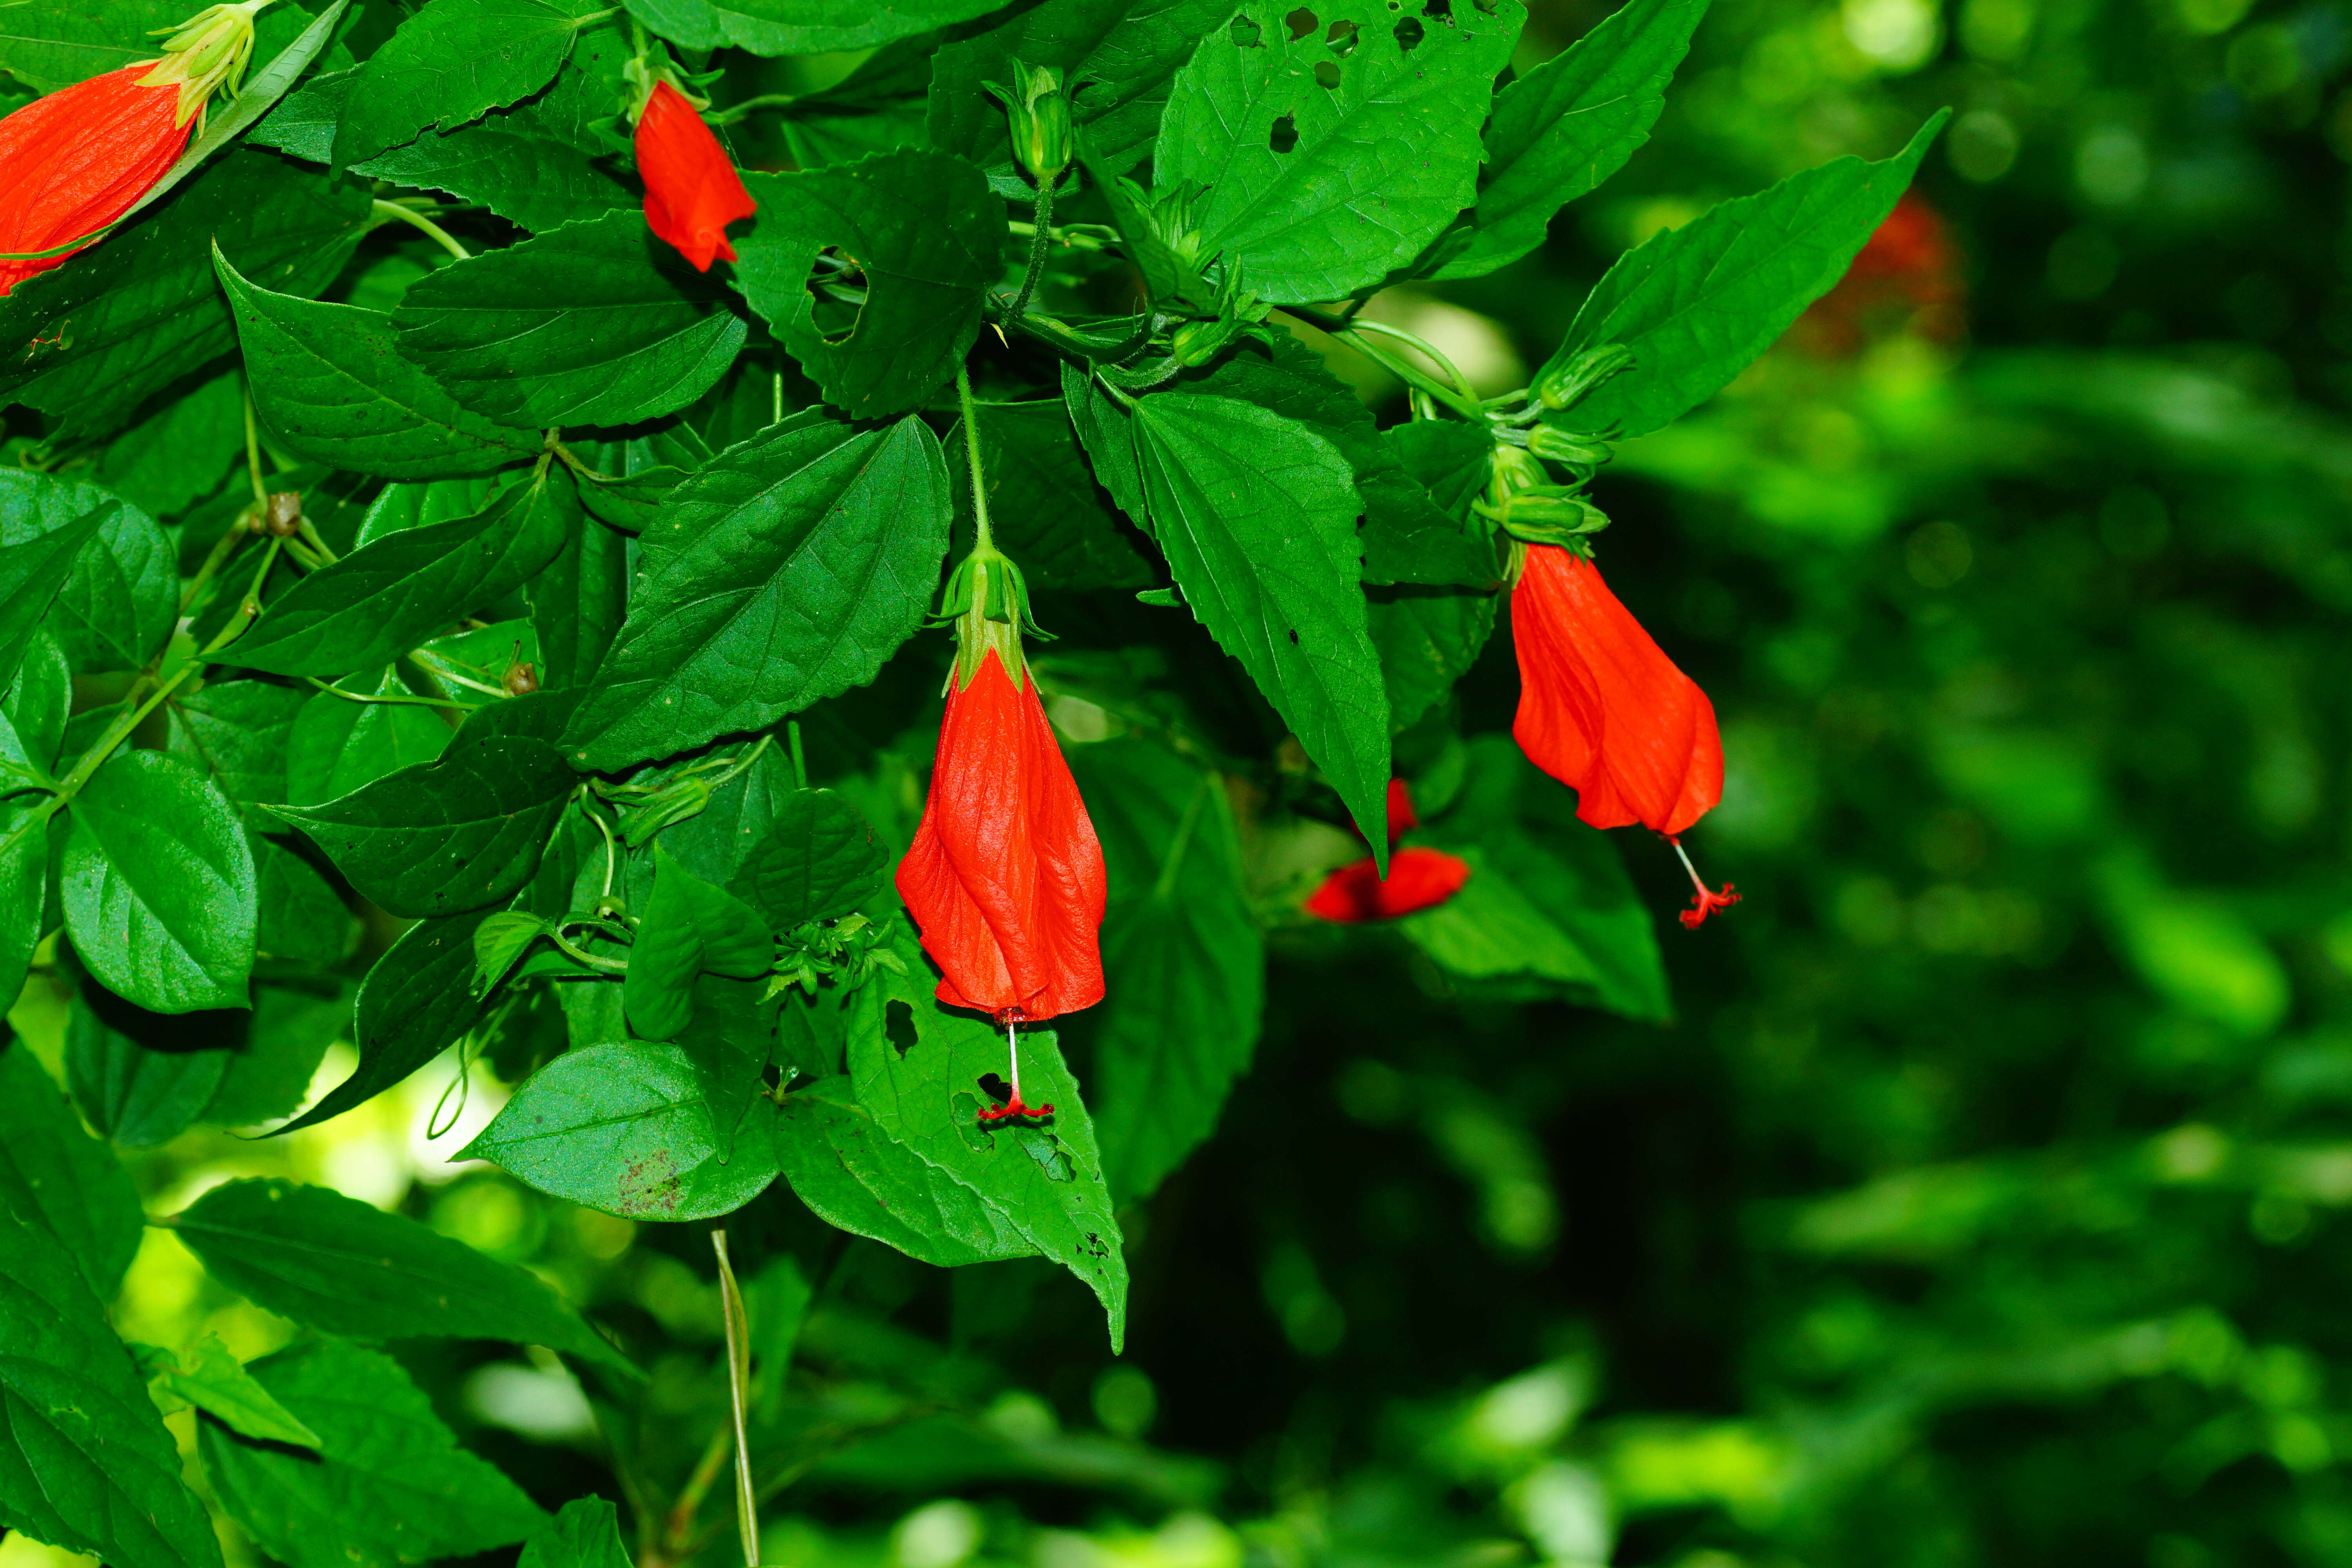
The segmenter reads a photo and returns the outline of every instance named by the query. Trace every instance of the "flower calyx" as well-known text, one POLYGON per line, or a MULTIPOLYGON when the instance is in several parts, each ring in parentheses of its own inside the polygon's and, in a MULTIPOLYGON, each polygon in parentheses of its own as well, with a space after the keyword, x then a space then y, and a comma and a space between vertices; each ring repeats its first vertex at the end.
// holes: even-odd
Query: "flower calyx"
POLYGON ((1179 365, 1193 368, 1210 363, 1241 337, 1266 320, 1272 308, 1244 289, 1239 261, 1230 261, 1223 267, 1215 302, 1216 319, 1189 321, 1175 330, 1171 340, 1172 356, 1179 365))
POLYGON ((625 64, 622 74, 625 97, 625 117, 629 126, 635 126, 643 117, 657 86, 667 83, 698 116, 709 108, 711 99, 693 89, 717 81, 724 70, 692 73, 682 72, 660 43, 654 40, 645 51, 635 56, 625 64))
POLYGON ((1570 409, 1612 376, 1633 367, 1637 361, 1634 353, 1622 344, 1609 343, 1584 349, 1556 368, 1549 369, 1535 388, 1538 401, 1548 414, 1570 409))
POLYGON ((1012 62, 1015 84, 1010 89, 991 80, 981 85, 1006 107, 1012 143, 1016 159, 1040 188, 1054 187, 1073 160, 1073 136, 1069 98, 1064 89, 1061 70, 1052 66, 1032 67, 1016 58, 1012 62))
POLYGON ((1031 616, 1025 578, 1017 564, 984 540, 950 574, 934 625, 954 626, 960 647, 950 679, 952 689, 960 689, 971 680, 986 653, 995 651, 1017 690, 1026 683, 1027 672, 1022 643, 1023 633, 1051 640, 1031 616))
POLYGON ((1498 443, 1493 449, 1487 494, 1472 501, 1472 511, 1494 523, 1517 542, 1558 545, 1590 557, 1586 537, 1608 527, 1611 519, 1581 493, 1582 480, 1568 485, 1555 484, 1541 460, 1516 445, 1498 443))
POLYGON ((179 96, 173 123, 183 126, 201 118, 213 94, 225 86, 234 97, 255 47, 254 16, 271 0, 237 0, 234 3, 213 5, 178 25, 152 30, 152 36, 168 36, 163 47, 164 54, 135 85, 151 88, 177 87, 179 96))

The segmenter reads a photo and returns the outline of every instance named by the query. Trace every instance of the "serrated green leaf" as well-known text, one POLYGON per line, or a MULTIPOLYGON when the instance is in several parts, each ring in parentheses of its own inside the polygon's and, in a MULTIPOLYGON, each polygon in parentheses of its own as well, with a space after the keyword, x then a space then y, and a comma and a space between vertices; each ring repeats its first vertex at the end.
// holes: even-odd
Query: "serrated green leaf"
POLYGON ((1262 1025, 1265 950, 1244 887, 1238 835, 1221 780, 1150 741, 1122 739, 1069 748, 1068 757, 1102 843, 1112 893, 1101 933, 1108 994, 1099 1013, 1090 1100, 1110 1190, 1124 1203, 1147 1197, 1213 1130, 1234 1083, 1248 1068, 1262 1025))
POLYGON ((796 167, 803 170, 854 161, 875 153, 930 145, 925 128, 925 116, 937 39, 919 37, 885 44, 834 88, 797 97, 780 113, 777 128, 796 167))
MULTIPOLYGON (((488 1258, 415 1221, 379 1210, 327 1188, 273 1179, 244 1179, 211 1188, 174 1219, 175 1232, 215 1278, 266 1309, 327 1333, 372 1340, 419 1337, 492 1338, 576 1353, 626 1372, 635 1369, 530 1271, 488 1258)), ((290 1405, 315 1429, 332 1436, 299 1405, 290 1405)))
POLYGON ((74 1098, 93 1127, 118 1147, 149 1149, 167 1142, 201 1119, 228 1070, 232 1046, 243 1031, 242 1016, 223 1010, 183 1017, 177 1030, 163 1025, 163 1017, 88 984, 76 989, 66 1028, 66 1072, 74 1098))
POLYGON ((1132 414, 1136 447, 1155 533, 1188 605, 1224 649, 1239 659, 1325 774, 1383 859, 1390 714, 1358 577, 1355 524, 1358 502, 1350 468, 1336 447, 1313 429, 1252 404, 1189 393, 1162 393, 1139 400, 1132 414))
POLYGON ((232 306, 257 411, 288 451, 339 468, 398 479, 426 479, 484 472, 537 455, 542 444, 537 431, 501 426, 465 408, 395 348, 391 317, 353 306, 311 301, 256 288, 215 252, 215 263, 232 306))
POLYGON ((331 677, 389 664, 473 611, 503 597, 548 565, 582 523, 571 478, 550 468, 508 486, 473 518, 391 532, 309 575, 268 605, 260 620, 218 656, 225 661, 280 674, 331 677))
POLYGON ((265 680, 236 680, 205 684, 194 692, 176 694, 166 705, 169 724, 166 749, 211 778, 227 798, 240 805, 268 805, 286 802, 288 754, 295 724, 309 700, 308 693, 265 680))
POLYGON ((736 894, 758 906, 772 930, 781 933, 811 921, 835 919, 851 912, 880 890, 888 851, 854 805, 833 791, 803 789, 787 795, 776 808, 772 825, 744 858, 730 887, 736 894))
POLYGON ((16 76, 43 93, 155 56, 152 45, 147 42, 148 30, 172 26, 188 14, 175 0, 114 0, 102 7, 58 5, 12 12, 0 37, 0 70, 16 76))
POLYGON ((792 419, 725 453, 677 489, 660 524, 643 537, 649 563, 635 584, 629 616, 564 739, 567 752, 582 765, 604 771, 692 748, 725 732, 755 731, 810 704, 870 680, 926 615, 945 547, 950 500, 945 461, 936 439, 917 416, 863 432, 811 414, 792 419))
POLYGON ((628 0, 630 12, 648 28, 689 49, 733 46, 761 56, 803 55, 863 49, 971 18, 995 8, 1002 0, 901 0, 889 5, 842 5, 824 0, 628 0))
POLYGON ((332 159, 339 165, 355 164, 410 141, 430 126, 446 132, 541 89, 557 75, 584 17, 595 8, 584 0, 435 0, 409 17, 361 67, 335 138, 332 159))
POLYGON ((153 517, 174 514, 215 489, 242 450, 242 395, 237 376, 232 372, 216 376, 166 405, 110 442, 99 458, 95 476, 104 487, 153 517))
POLYGON ((1458 854, 1474 867, 1469 881, 1445 904, 1403 918, 1399 928, 1439 965, 1462 982, 1488 985, 1509 996, 1566 996, 1645 1021, 1663 1022, 1672 1016, 1653 917, 1638 897, 1606 835, 1574 820, 1570 795, 1551 786, 1506 736, 1491 735, 1470 740, 1467 777, 1453 803, 1413 838, 1458 854))
POLYGON ((47 1230, 73 1258, 93 1296, 111 1300, 138 1249, 144 1229, 144 1213, 131 1176, 104 1143, 86 1133, 68 1101, 25 1044, 0 1046, 0 1218, 47 1230))
MULTIPOLYGON (((78 674, 139 668, 162 647, 171 629, 178 592, 170 543, 152 518, 93 484, 21 470, 0 469, 0 545, 29 548, 16 608, 26 610, 46 588, 60 556, 70 563, 42 622, 58 639, 78 674)), ((13 645, 26 623, 12 616, 0 632, 13 645)))
POLYGON ((1757 195, 1719 204, 1684 227, 1663 231, 1617 260, 1585 300, 1562 343, 1531 385, 1591 347, 1617 343, 1633 351, 1635 363, 1554 418, 1569 429, 1638 436, 1658 429, 1719 390, 1765 351, 1811 301, 1835 285, 1900 197, 1949 111, 1931 116, 1899 155, 1875 163, 1847 156, 1794 175, 1757 195))
MULTIPOLYGON (((1034 403, 976 405, 975 413, 993 534, 1000 547, 1019 563, 1032 589, 1066 591, 1149 587, 1155 574, 1089 469, 1065 403, 1057 398, 1034 403)), ((971 509, 966 468, 951 467, 959 519, 967 530, 971 509)), ((951 447, 961 440, 959 430, 947 438, 951 447)))
MULTIPOLYGON (((554 559, 525 585, 541 661, 538 675, 542 689, 560 689, 584 683, 609 650, 625 617, 628 569, 626 539, 599 521, 583 520, 554 559)), ((581 489, 583 502, 592 502, 596 486, 590 482, 581 489)))
POLYGON ((984 290, 999 279, 1005 233, 1003 205, 972 165, 939 153, 911 149, 878 154, 850 164, 786 174, 749 174, 744 181, 761 212, 737 243, 736 272, 747 299, 834 405, 857 418, 884 417, 919 407, 953 374, 979 334, 984 290), (843 321, 821 317, 808 283, 821 249, 829 247, 856 264, 864 301, 843 321))
POLYGON ((1096 479, 1120 509, 1141 528, 1150 529, 1150 514, 1136 452, 1132 421, 1086 370, 1065 361, 1061 372, 1065 405, 1096 479))
POLYGON ((740 351, 748 332, 719 279, 698 272, 630 210, 562 225, 524 243, 444 267, 412 285, 394 316, 401 352, 465 405, 505 422, 532 426, 619 426, 663 416, 690 405, 718 383, 740 351))
POLYGON ((206 1412, 243 1436, 318 1449, 322 1440, 283 1405, 240 1364, 215 1333, 196 1343, 183 1360, 154 1352, 163 1363, 152 1368, 148 1380, 152 1391, 178 1408, 192 1406, 206 1412))
POLYGON ((777 1161, 796 1196, 817 1215, 837 1228, 880 1242, 920 1261, 942 1267, 1038 1256, 1038 1249, 1000 1208, 891 1136, 858 1101, 848 1078, 826 1077, 783 1098, 775 1131, 777 1161))
MULTIPOLYGON (((444 752, 454 731, 436 710, 406 702, 358 702, 332 692, 315 692, 298 713, 287 733, 285 804, 309 807, 347 795, 401 769, 431 763, 444 752)), ((378 675, 356 674, 336 683, 339 689, 371 696, 415 697, 391 668, 378 675)))
POLYGON ((111 992, 162 1014, 247 1005, 258 915, 256 871, 236 810, 214 784, 177 759, 159 752, 130 751, 117 754, 92 775, 73 802, 64 850, 61 883, 66 928, 82 962, 111 992))
POLYGON ((1370 626, 1389 699, 1392 731, 1402 733, 1444 699, 1474 665, 1492 632, 1496 616, 1497 595, 1408 586, 1374 590, 1369 596, 1370 626))
POLYGON ((759 912, 736 897, 691 875, 657 844, 654 847, 655 880, 630 951, 623 994, 627 1016, 635 1035, 646 1040, 670 1040, 692 1017, 694 980, 705 972, 740 980, 765 975, 773 956, 773 944, 759 912))
POLYGON ((1494 79, 1509 58, 1524 14, 1517 0, 1465 7, 1423 3, 1396 9, 1362 0, 1319 7, 1314 29, 1294 39, 1282 3, 1254 0, 1233 27, 1211 29, 1173 84, 1158 142, 1154 175, 1163 192, 1194 183, 1208 188, 1194 211, 1207 250, 1242 263, 1244 285, 1270 303, 1301 303, 1341 298, 1377 281, 1416 257, 1474 197, 1481 153, 1477 132, 1487 112, 1494 79), (1286 151, 1276 151, 1277 121, 1296 136, 1286 151), (1324 66, 1338 75, 1328 89, 1317 78, 1324 66))
POLYGON ((609 1213, 646 1219, 686 1221, 731 1213, 760 1194, 777 1173, 769 1142, 757 1136, 740 1140, 732 1158, 722 1162, 700 1082, 688 1055, 674 1045, 609 1043, 568 1050, 526 1081, 462 1156, 489 1160, 536 1188, 609 1213))
POLYGON ((546 1514, 490 1463, 462 1448, 400 1365, 388 1356, 330 1340, 302 1342, 249 1364, 245 1372, 269 1397, 320 1438, 316 1454, 294 1453, 239 1437, 216 1422, 201 1424, 198 1441, 208 1477, 225 1509, 271 1558, 292 1568, 398 1568, 436 1558, 468 1555, 524 1539, 541 1526, 546 1514))
POLYGON ((489 910, 421 921, 402 935, 371 969, 357 992, 352 1034, 361 1059, 352 1075, 273 1136, 328 1121, 390 1089, 438 1056, 478 1021, 482 1011, 468 987, 475 962, 473 936, 489 910))
POLYGON ((1483 139, 1486 163, 1475 205, 1437 247, 1429 276, 1453 279, 1483 276, 1528 253, 1543 243, 1551 216, 1613 175, 1646 139, 1663 107, 1664 91, 1706 7, 1706 0, 1631 0, 1561 53, 1518 78, 1498 94, 1483 139))
POLYGON ((1058 68, 1071 102, 1071 121, 1084 131, 1104 168, 1124 174, 1143 159, 1159 128, 1172 79, 1204 37, 1223 26, 1234 9, 1230 0, 1046 0, 1042 4, 1009 13, 998 26, 953 42, 933 52, 927 125, 931 143, 992 171, 1013 172, 1004 107, 982 84, 1013 82, 1013 61, 1058 68))
POLYGON ((347 795, 312 807, 278 806, 274 814, 309 834, 359 891, 390 913, 412 918, 444 915, 493 904, 511 895, 529 879, 578 779, 557 751, 534 738, 493 736, 475 741, 462 734, 438 762, 402 770, 347 795))
POLYGON ((53 437, 104 435, 120 428, 148 398, 234 350, 236 340, 230 309, 214 274, 211 255, 215 243, 241 274, 264 287, 308 298, 331 281, 366 230, 370 199, 362 184, 330 180, 265 152, 236 148, 192 177, 158 205, 66 266, 24 279, 0 303, 0 341, 29 346, 0 368, 0 403, 20 402, 54 416, 53 437))
POLYGON ((988 1257, 1003 1257, 1003 1237, 1009 1234, 1068 1269, 1095 1292, 1106 1310, 1114 1354, 1123 1344, 1128 1279, 1120 1237, 1091 1120, 1050 1031, 1021 1032, 1019 1081, 1025 1102, 1053 1104, 1055 1114, 1045 1126, 982 1126, 976 1114, 987 1101, 980 1079, 1009 1069, 1006 1037, 983 1019, 942 1008, 932 994, 936 977, 910 931, 901 930, 892 943, 905 972, 877 968, 854 996, 847 1064, 858 1103, 883 1132, 930 1166, 941 1177, 974 1193, 987 1214, 988 1229, 954 1238, 988 1257), (888 1016, 904 1007, 916 1042, 903 1050, 891 1037, 888 1016))
POLYGON ((599 1497, 574 1498, 525 1542, 516 1568, 632 1568, 633 1560, 622 1543, 615 1506, 599 1497))
POLYGON ((220 1568, 220 1555, 206 1511, 184 1481, 176 1447, 142 1384, 129 1351, 108 1326, 106 1312, 66 1245, 42 1225, 0 1214, 0 1341, 8 1350, 0 1359, 0 1526, 68 1551, 93 1554, 122 1568, 220 1568))

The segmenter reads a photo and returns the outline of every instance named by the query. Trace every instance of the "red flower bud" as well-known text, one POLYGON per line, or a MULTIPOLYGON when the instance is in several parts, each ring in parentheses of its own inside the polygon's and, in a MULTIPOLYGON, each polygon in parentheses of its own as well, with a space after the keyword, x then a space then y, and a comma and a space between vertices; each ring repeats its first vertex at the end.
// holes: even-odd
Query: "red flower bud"
POLYGON ((1431 847, 1413 847, 1396 851, 1391 857, 1388 879, 1381 879, 1375 861, 1369 857, 1334 870, 1305 904, 1307 912, 1333 923, 1350 924, 1394 919, 1444 903, 1466 882, 1472 868, 1459 858, 1431 847))
POLYGON ((730 222, 753 216, 757 209, 724 149, 692 105, 667 81, 656 81, 637 121, 633 140, 639 171, 646 187, 643 209, 650 230, 675 248, 699 271, 707 272, 714 258, 736 259, 723 229, 730 222))
POLYGON ((1027 671, 1017 687, 996 649, 990 648, 962 687, 950 691, 926 806, 914 843, 898 870, 896 887, 920 930, 922 946, 945 973, 935 993, 943 1004, 986 1012, 1001 1022, 1042 1020, 1091 1005, 1105 994, 1097 937, 1107 904, 1105 866, 1098 840, 1027 671))
MULTIPOLYGON (((177 119, 181 93, 175 85, 142 86, 139 81, 155 68, 149 60, 67 86, 0 119, 0 254, 35 253, 65 247, 113 223, 172 167, 190 138, 190 124, 177 119)), ((36 260, 0 260, 0 297, 8 294, 18 281, 63 264, 69 253, 36 260)))
POLYGON ((1639 822, 1670 837, 1686 829, 1720 799, 1724 764, 1716 718, 1706 696, 1669 660, 1606 586, 1595 566, 1561 547, 1529 544, 1511 603, 1513 635, 1523 685, 1513 735, 1531 762, 1579 793, 1578 817, 1602 829, 1639 822))

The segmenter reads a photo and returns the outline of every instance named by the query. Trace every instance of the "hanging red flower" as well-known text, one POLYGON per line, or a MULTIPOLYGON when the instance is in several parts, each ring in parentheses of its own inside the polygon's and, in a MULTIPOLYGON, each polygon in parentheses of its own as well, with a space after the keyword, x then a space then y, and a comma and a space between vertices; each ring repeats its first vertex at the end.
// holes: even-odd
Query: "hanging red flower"
POLYGON ((716 258, 734 261, 736 254, 723 231, 729 223, 753 216, 757 209, 728 154, 690 101, 667 80, 656 80, 637 121, 633 137, 638 169, 646 186, 644 213, 650 230, 705 273, 716 258))
MULTIPOLYGON (((1035 1022, 1091 1005, 1105 994, 1097 937, 1106 907, 1106 871, 1098 840, 1019 650, 1018 631, 1010 624, 990 620, 974 610, 961 618, 977 624, 952 674, 926 807, 913 844, 898 870, 896 887, 919 928, 923 947, 944 973, 935 992, 941 1003, 984 1012, 1001 1023, 1035 1022)), ((985 568, 1001 572, 1011 564, 997 555, 985 568)))
POLYGON ((1387 879, 1381 879, 1375 860, 1369 857, 1334 870, 1305 903, 1307 912, 1332 923, 1351 924, 1395 919, 1444 903, 1465 883, 1472 871, 1466 862, 1448 853, 1428 847, 1409 847, 1392 853, 1387 879))
POLYGON ((61 265, 136 204, 178 161, 212 93, 243 70, 252 47, 252 15, 269 0, 247 0, 241 4, 213 6, 173 29, 161 59, 140 62, 68 86, 0 119, 0 254, 27 259, 0 259, 0 297, 25 279, 61 265))

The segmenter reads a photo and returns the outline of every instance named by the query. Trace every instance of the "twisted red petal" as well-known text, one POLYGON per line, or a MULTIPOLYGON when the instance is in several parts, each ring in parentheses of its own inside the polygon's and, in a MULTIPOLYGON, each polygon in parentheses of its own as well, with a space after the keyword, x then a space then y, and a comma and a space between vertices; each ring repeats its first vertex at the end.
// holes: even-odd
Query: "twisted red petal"
POLYGON ((1393 919, 1444 903, 1466 882, 1472 868, 1462 859, 1435 848, 1414 847, 1399 850, 1391 857, 1389 878, 1383 882, 1370 857, 1332 871, 1304 905, 1309 913, 1334 923, 1349 924, 1393 919))
MULTIPOLYGON (((191 127, 174 123, 178 94, 176 87, 142 88, 135 83, 153 64, 148 61, 94 77, 46 96, 0 119, 0 253, 37 252, 62 246, 114 222, 171 168, 185 146, 191 127)), ((0 261, 0 297, 22 279, 62 264, 64 256, 31 261, 0 261)))
POLYGON ((757 207, 716 136, 683 96, 666 82, 657 82, 635 128, 634 142, 639 173, 646 184, 644 213, 651 232, 678 250, 698 271, 707 271, 715 258, 735 260, 735 253, 723 230, 730 222, 753 216, 757 207))

